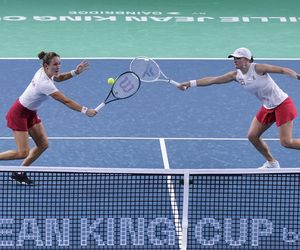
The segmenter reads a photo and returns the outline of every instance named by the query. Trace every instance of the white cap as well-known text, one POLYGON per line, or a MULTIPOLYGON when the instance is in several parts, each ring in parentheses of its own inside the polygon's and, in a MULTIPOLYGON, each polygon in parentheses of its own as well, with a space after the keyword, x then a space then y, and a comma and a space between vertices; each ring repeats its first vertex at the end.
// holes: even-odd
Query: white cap
POLYGON ((243 57, 248 59, 251 60, 252 58, 252 54, 250 50, 246 48, 243 47, 241 48, 236 49, 233 53, 228 56, 228 58, 234 57, 241 58, 243 57))

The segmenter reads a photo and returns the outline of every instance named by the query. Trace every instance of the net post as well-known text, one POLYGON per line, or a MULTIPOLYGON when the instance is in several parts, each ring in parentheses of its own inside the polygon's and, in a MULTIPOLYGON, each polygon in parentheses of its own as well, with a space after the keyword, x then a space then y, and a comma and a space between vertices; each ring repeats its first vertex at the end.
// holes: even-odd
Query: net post
POLYGON ((189 203, 189 193, 190 175, 189 171, 185 171, 184 174, 184 183, 183 202, 182 221, 182 227, 181 246, 181 250, 186 250, 187 248, 188 229, 188 221, 189 203))

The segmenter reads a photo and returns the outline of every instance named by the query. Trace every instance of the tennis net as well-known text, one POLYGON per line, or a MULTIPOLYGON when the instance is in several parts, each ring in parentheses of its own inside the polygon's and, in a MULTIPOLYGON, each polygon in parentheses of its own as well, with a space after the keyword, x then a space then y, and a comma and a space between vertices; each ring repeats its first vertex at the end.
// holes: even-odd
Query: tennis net
POLYGON ((296 169, 285 169, 261 171, 251 169, 237 170, 194 170, 118 169, 39 167, 27 168, 28 174, 36 183, 31 186, 23 186, 9 179, 12 171, 21 171, 18 167, 1 167, 0 174, 0 248, 11 249, 184 249, 257 249, 288 250, 300 248, 300 171, 296 169))

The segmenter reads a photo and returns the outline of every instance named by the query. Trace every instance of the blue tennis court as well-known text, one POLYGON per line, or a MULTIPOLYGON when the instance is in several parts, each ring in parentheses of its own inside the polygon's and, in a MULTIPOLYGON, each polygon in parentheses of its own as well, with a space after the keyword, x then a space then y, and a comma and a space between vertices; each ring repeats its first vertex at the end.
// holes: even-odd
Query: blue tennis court
MULTIPOLYGON (((165 142, 167 158, 171 169, 182 168, 195 168, 199 169, 214 168, 256 168, 265 161, 248 141, 246 135, 250 122, 260 106, 259 101, 236 84, 232 83, 224 85, 193 89, 183 92, 169 84, 161 83, 143 83, 138 93, 130 99, 114 102, 108 105, 94 118, 89 118, 71 110, 52 100, 48 100, 41 109, 39 114, 47 130, 50 141, 50 148, 33 164, 39 166, 77 166, 109 168, 164 168, 161 140, 165 142)), ((68 96, 88 107, 94 107, 105 98, 110 88, 106 81, 107 77, 116 77, 121 73, 129 69, 130 59, 90 59, 90 69, 81 75, 56 86, 68 96)), ((39 61, 31 59, 0 60, 3 73, 0 80, 5 93, 1 99, 1 138, 0 143, 3 150, 15 147, 10 130, 6 128, 4 116, 9 107, 22 92, 30 81, 34 72, 39 68, 39 61)), ((165 74, 179 81, 199 78, 203 76, 220 75, 233 69, 233 64, 231 60, 179 59, 157 59, 165 74)), ((267 140, 271 150, 281 163, 282 167, 299 167, 298 151, 284 148, 279 144, 276 126, 273 126, 264 136, 267 140)), ((291 78, 279 75, 272 76, 286 92, 292 97, 297 107, 300 106, 298 95, 298 82, 291 78)), ((280 65, 296 69, 300 68, 299 60, 257 60, 263 62, 280 65)), ((75 67, 82 59, 62 59, 62 71, 67 71, 75 67)), ((294 127, 294 137, 300 137, 300 128, 297 118, 294 127)), ((17 165, 16 161, 6 161, 2 165, 17 165)))

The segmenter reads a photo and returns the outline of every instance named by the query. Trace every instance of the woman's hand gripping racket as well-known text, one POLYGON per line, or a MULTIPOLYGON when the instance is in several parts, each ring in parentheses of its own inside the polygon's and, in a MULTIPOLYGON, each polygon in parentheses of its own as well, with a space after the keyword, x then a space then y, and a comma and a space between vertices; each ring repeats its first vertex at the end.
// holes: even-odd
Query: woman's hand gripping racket
POLYGON ((161 70, 158 64, 152 59, 145 57, 138 57, 134 59, 133 59, 130 64, 130 71, 134 72, 140 77, 141 81, 146 82, 154 82, 161 81, 165 82, 170 83, 176 86, 179 86, 179 83, 167 77, 161 70))
POLYGON ((97 112, 107 104, 113 101, 120 100, 128 98, 132 96, 139 90, 141 82, 139 76, 133 72, 129 71, 123 73, 117 78, 110 91, 104 102, 98 105, 95 109, 97 112))

